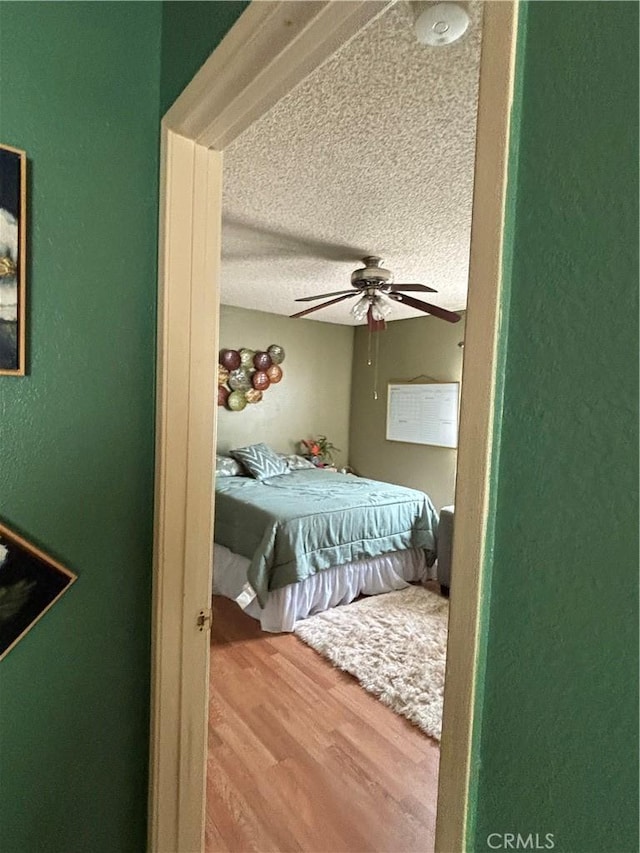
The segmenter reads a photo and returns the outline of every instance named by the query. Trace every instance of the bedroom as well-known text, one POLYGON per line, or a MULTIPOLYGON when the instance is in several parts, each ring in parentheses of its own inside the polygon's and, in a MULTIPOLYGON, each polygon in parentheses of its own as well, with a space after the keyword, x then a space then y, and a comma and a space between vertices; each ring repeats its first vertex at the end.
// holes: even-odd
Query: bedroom
MULTIPOLYGON (((476 99, 480 36, 477 7, 471 7, 472 23, 466 37, 440 54, 415 42, 411 5, 399 4, 341 52, 340 64, 334 58, 225 150, 222 289, 220 348, 263 350, 275 343, 284 347, 283 377, 266 390, 261 401, 237 411, 218 409, 218 454, 262 442, 282 454, 296 454, 302 439, 325 434, 338 449, 333 461, 366 477, 427 492, 437 509, 454 503, 456 453, 454 449, 385 441, 387 383, 415 380, 461 381, 465 321, 452 325, 404 306, 396 307, 386 330, 372 335, 372 366, 368 366, 368 327, 355 325, 348 301, 312 315, 325 322, 287 317, 302 307, 295 298, 344 289, 359 258, 373 251, 381 253, 399 281, 423 282, 438 289, 433 302, 451 310, 464 309, 468 262, 476 99), (378 104, 394 102, 391 86, 413 93, 396 108, 377 113, 381 132, 377 147, 369 136, 359 145, 350 129, 378 104), (429 191, 425 193, 412 165, 421 157, 414 139, 431 139, 429 191), (332 170, 336 180, 327 181, 323 150, 341 164, 332 170), (273 150, 286 152, 286 163, 272 162, 273 150), (363 59, 376 54, 375 74, 363 59), (439 87, 416 85, 425 79, 439 81, 439 87), (395 164, 372 171, 375 161, 395 164)), ((235 673, 236 684, 249 671, 255 678, 257 661, 278 649, 267 635, 260 651, 248 621, 243 641, 239 622, 219 599, 215 599, 213 620, 230 632, 211 651, 234 653, 241 666, 235 673)), ((437 759, 427 753, 433 800, 416 823, 424 822, 424 836, 433 835, 437 759)), ((240 733, 230 731, 231 706, 211 731, 212 750, 221 749, 219 726, 234 740, 240 733)), ((220 827, 209 817, 210 849, 220 827)), ((407 843, 407 837, 390 836, 386 843, 407 843)), ((243 720, 255 713, 255 709, 243 707, 243 720)), ((351 850, 364 842, 352 834, 351 850)), ((226 590, 235 599, 242 589, 226 590)), ((257 804, 265 794, 255 791, 257 804)))

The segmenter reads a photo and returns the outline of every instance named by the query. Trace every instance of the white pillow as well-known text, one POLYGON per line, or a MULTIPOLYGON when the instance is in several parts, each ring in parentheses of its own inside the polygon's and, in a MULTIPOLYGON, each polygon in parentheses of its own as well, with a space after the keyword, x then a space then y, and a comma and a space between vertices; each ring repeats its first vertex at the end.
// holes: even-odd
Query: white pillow
POLYGON ((316 466, 309 459, 297 454, 279 454, 285 461, 291 471, 303 469, 316 468, 316 466))
POLYGON ((217 477, 236 476, 242 476, 243 474, 242 467, 239 462, 228 456, 220 455, 216 454, 216 468, 215 473, 217 477))

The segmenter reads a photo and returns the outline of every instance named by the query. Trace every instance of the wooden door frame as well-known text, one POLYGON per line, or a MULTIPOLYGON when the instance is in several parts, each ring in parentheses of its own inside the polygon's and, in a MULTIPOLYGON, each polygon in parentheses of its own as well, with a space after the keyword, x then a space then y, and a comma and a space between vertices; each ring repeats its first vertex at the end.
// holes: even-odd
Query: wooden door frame
MULTIPOLYGON (((216 427, 214 366, 217 362, 223 149, 255 120, 391 4, 374 0, 293 3, 285 2, 252 2, 164 117, 162 132, 159 256, 157 413, 151 724, 148 846, 153 853, 190 853, 203 849, 207 747, 210 596, 212 575, 213 483, 216 427)), ((492 439, 504 206, 517 6, 514 0, 486 3, 481 67, 476 163, 469 294, 462 396, 450 631, 442 747, 436 846, 446 852, 464 850, 484 546, 492 439)))

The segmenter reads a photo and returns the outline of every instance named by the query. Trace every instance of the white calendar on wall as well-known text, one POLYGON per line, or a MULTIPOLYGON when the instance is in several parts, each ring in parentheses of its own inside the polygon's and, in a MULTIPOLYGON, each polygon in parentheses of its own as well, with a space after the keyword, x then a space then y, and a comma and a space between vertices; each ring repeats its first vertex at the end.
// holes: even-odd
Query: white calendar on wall
POLYGON ((432 445, 448 448, 457 448, 458 438, 459 383, 388 384, 386 440, 432 445))

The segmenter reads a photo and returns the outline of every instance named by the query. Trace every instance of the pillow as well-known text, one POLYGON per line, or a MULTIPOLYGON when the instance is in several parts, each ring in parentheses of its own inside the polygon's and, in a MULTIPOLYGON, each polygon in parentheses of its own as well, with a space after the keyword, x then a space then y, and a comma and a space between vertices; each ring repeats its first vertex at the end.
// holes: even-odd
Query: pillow
POLYGON ((215 474, 220 477, 233 476, 240 476, 243 474, 241 465, 234 459, 228 456, 220 455, 216 455, 216 467, 215 474))
POLYGON ((289 455, 279 454, 287 464, 290 471, 302 469, 315 468, 316 466, 309 459, 299 455, 293 454, 289 455))
POLYGON ((260 443, 243 448, 231 450, 230 454, 255 478, 259 480, 289 472, 289 468, 286 462, 264 443, 260 443))

